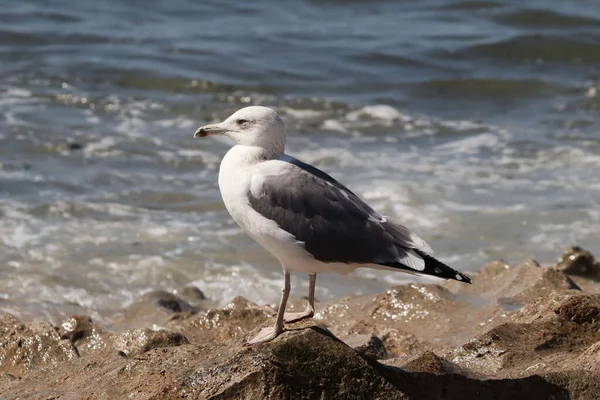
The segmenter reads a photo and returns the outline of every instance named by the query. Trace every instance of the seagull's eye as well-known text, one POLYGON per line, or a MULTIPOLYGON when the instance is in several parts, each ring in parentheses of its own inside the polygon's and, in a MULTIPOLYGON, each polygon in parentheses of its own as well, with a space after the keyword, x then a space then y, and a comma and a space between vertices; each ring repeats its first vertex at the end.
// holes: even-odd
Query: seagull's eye
POLYGON ((243 119, 238 119, 237 122, 238 125, 243 126, 241 125, 245 125, 249 122, 247 120, 243 119))

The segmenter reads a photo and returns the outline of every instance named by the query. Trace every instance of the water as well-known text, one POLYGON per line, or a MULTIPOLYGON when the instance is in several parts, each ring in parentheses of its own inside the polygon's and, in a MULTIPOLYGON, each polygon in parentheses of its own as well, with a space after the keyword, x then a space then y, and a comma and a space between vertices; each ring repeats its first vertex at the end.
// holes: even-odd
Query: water
MULTIPOLYGON (((566 2, 423 1, 419 2, 326 1, 198 2, 190 0, 159 2, 8 0, 0 4, 0 309, 25 318, 53 318, 76 311, 97 314, 121 307, 152 288, 170 290, 194 283, 221 305, 238 294, 260 303, 276 303, 281 283, 280 268, 272 258, 239 231, 223 208, 217 186, 218 165, 229 144, 215 139, 191 140, 197 126, 222 119, 249 103, 273 106, 289 125, 288 152, 331 173, 383 213, 405 223, 429 241, 441 259, 469 273, 500 257, 513 264, 532 256, 551 264, 565 247, 577 243, 600 255, 600 3, 581 0, 566 2)), ((324 300, 346 295, 381 291, 408 278, 398 273, 362 270, 352 276, 319 276, 317 298, 324 300)), ((305 295, 306 278, 293 280, 295 297, 305 295)))

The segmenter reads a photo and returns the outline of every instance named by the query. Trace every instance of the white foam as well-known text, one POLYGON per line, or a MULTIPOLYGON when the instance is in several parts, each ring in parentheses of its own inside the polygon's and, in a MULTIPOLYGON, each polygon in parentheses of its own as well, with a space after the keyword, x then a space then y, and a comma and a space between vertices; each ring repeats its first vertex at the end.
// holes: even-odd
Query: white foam
POLYGON ((294 109, 285 107, 282 110, 284 113, 296 119, 313 119, 321 116, 323 113, 322 111, 307 109, 294 109))
POLYGON ((462 154, 466 153, 471 154, 479 153, 484 148, 493 150, 497 150, 501 142, 497 135, 490 133, 484 133, 478 135, 461 139, 440 145, 435 147, 436 150, 446 152, 454 152, 462 154))
POLYGON ((376 105, 365 106, 357 110, 350 112, 346 114, 346 119, 350 121, 356 121, 360 119, 365 117, 378 120, 391 122, 397 120, 407 122, 411 120, 411 118, 402 114, 396 109, 389 105, 382 104, 376 105))
POLYGON ((117 139, 111 136, 104 136, 106 137, 101 137, 98 141, 89 143, 84 147, 83 151, 86 156, 106 156, 111 155, 120 154, 120 150, 117 150, 119 142, 117 139))
POLYGON ((327 119, 322 123, 321 128, 322 129, 326 130, 339 132, 343 133, 347 133, 348 129, 338 120, 332 119, 327 119))
POLYGON ((163 128, 174 128, 182 130, 192 130, 197 124, 196 122, 190 119, 180 117, 173 119, 165 119, 153 121, 154 124, 163 128))
POLYGON ((13 87, 9 88, 8 88, 5 94, 7 97, 28 98, 32 96, 32 92, 28 90, 22 88, 18 88, 13 87))

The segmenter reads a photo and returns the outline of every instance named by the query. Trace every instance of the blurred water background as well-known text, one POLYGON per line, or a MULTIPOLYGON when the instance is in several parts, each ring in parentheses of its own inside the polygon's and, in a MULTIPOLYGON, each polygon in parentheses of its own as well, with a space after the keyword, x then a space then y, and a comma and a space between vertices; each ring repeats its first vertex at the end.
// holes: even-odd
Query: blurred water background
MULTIPOLYGON (((238 294, 260 303, 273 303, 278 299, 282 273, 276 261, 239 231, 222 205, 217 185, 218 164, 230 145, 216 139, 192 140, 193 131, 200 125, 221 120, 239 108, 252 104, 272 106, 288 125, 288 152, 330 173, 386 215, 401 221, 427 239, 441 259, 465 272, 474 272, 499 256, 514 264, 532 256, 544 263, 553 263, 564 247, 576 243, 600 255, 600 2, 591 1, 335 1, 128 1, 9 0, 0 3, 0 309, 24 318, 55 318, 65 313, 82 312, 97 314, 122 307, 146 291, 196 285, 221 306, 238 294)), ((415 279, 399 273, 362 270, 351 276, 319 276, 317 297, 321 300, 384 290, 392 284, 415 279)), ((305 296, 305 277, 294 277, 293 297, 305 296)))

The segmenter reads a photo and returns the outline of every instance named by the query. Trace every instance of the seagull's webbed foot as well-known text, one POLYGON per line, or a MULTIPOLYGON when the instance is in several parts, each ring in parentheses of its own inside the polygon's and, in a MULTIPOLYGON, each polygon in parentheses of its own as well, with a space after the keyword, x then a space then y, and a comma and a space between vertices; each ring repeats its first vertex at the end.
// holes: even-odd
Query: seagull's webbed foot
POLYGON ((284 286, 282 289, 282 295, 279 308, 277 314, 276 321, 273 327, 261 329, 259 333, 251 340, 244 344, 244 346, 248 346, 260 343, 268 342, 274 339, 284 331, 284 321, 283 321, 285 309, 290 291, 290 273, 284 270, 284 286))
POLYGON ((268 342, 274 339, 278 336, 284 331, 284 327, 278 327, 276 324, 275 326, 266 328, 262 328, 258 334, 252 339, 243 345, 246 346, 254 345, 256 344, 268 342))
POLYGON ((289 312, 284 314, 284 322, 289 323, 299 321, 308 318, 310 318, 314 316, 314 308, 309 305, 308 305, 306 309, 302 312, 289 312))

